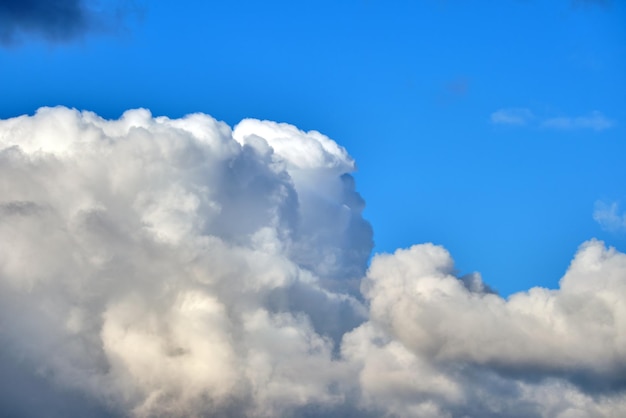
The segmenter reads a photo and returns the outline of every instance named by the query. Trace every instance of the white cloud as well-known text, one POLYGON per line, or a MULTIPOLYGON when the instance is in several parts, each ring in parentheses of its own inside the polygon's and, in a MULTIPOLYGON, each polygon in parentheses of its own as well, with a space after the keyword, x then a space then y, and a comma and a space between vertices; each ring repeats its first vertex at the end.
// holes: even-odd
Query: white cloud
POLYGON ((493 124, 510 125, 525 125, 529 123, 533 118, 533 113, 529 109, 523 108, 509 108, 507 109, 501 109, 497 111, 492 113, 490 119, 493 124))
POLYGON ((626 255, 593 240, 582 245, 557 291, 537 288, 504 299, 490 292, 478 275, 456 278, 452 259, 445 249, 429 244, 374 257, 368 273, 365 266, 372 247, 372 230, 361 214, 364 205, 349 174, 355 164, 345 150, 324 135, 269 121, 245 120, 232 129, 202 113, 173 120, 141 110, 127 111, 119 120, 107 121, 92 113, 60 108, 41 108, 35 115, 0 121, 0 370, 16 376, 0 390, 0 411, 15 415, 88 416, 303 416, 620 416, 625 414, 626 322, 626 255), (29 402, 28 393, 36 393, 40 403, 29 402))
POLYGON ((626 295, 626 255, 605 247, 600 241, 590 241, 582 245, 557 290, 538 288, 513 295, 506 300, 495 294, 471 290, 453 275, 453 261, 445 249, 431 244, 418 245, 395 253, 375 256, 363 286, 364 293, 370 304, 370 320, 346 336, 343 347, 345 356, 362 365, 360 379, 366 398, 388 405, 400 416, 571 416, 618 416, 626 410, 624 374, 626 370, 626 333, 623 327, 626 311, 621 301, 626 295), (613 388, 616 392, 597 398, 592 395, 599 388, 613 388), (434 411, 414 413, 424 408, 434 411), (600 409, 611 413, 599 414, 600 409))
POLYGON ((597 201, 594 208, 593 219, 600 224, 603 229, 615 232, 626 231, 626 212, 620 213, 618 203, 614 202, 610 204, 601 201, 597 201))
POLYGON ((176 120, 153 118, 147 110, 129 110, 117 121, 106 121, 94 114, 62 108, 42 108, 32 117, 25 116, 0 122, 0 318, 17 318, 1 332, 3 346, 15 347, 11 353, 29 364, 31 372, 54 376, 54 384, 82 391, 119 413, 143 416, 157 414, 187 416, 199 411, 224 411, 235 407, 249 415, 276 415, 310 403, 333 404, 338 398, 327 390, 341 375, 344 368, 333 357, 335 339, 364 320, 366 308, 357 300, 353 282, 363 276, 372 246, 371 226, 361 218, 362 203, 349 174, 354 164, 345 151, 319 132, 304 133, 291 126, 248 120, 241 127, 254 125, 259 131, 236 131, 201 113, 176 120), (294 138, 294 144, 272 147, 267 143, 294 138), (292 301, 315 301, 294 306, 292 301), (298 152, 304 146, 310 153, 298 152))
POLYGON ((589 129, 597 131, 600 131, 608 129, 614 126, 615 122, 608 118, 598 111, 595 111, 586 116, 570 117, 562 117, 548 118, 542 122, 541 126, 545 128, 564 130, 583 129, 589 129))
POLYGON ((530 109, 524 108, 509 108, 505 109, 501 109, 491 114, 490 119, 492 124, 500 125, 523 126, 538 124, 537 126, 548 129, 561 130, 583 130, 588 129, 596 131, 603 131, 611 128, 617 123, 598 111, 594 111, 587 115, 574 117, 567 116, 553 117, 536 117, 530 109))

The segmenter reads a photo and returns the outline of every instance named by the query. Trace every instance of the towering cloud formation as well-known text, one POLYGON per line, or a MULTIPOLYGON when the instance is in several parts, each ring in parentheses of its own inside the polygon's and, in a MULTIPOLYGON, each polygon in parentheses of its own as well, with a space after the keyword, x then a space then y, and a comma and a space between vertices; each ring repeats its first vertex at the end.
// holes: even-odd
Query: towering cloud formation
POLYGON ((361 214, 364 205, 351 176, 355 164, 345 150, 319 132, 303 132, 290 125, 246 119, 233 129, 201 113, 175 120, 151 116, 147 110, 129 110, 118 120, 107 121, 92 113, 60 108, 42 108, 34 115, 0 121, 0 371, 6 377, 0 392, 0 410, 15 415, 48 415, 269 417, 274 416, 618 416, 626 413, 626 308, 626 256, 594 240, 582 245, 558 290, 532 289, 504 300, 483 284, 478 274, 455 278, 452 258, 444 249, 428 243, 374 258, 367 272, 367 261, 372 248, 372 230, 361 214))

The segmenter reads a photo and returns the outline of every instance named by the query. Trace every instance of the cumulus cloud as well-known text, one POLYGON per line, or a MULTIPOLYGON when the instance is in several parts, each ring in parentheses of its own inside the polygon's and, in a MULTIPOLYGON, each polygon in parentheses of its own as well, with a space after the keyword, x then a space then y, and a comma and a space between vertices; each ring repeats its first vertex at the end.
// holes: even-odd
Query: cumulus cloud
POLYGON ((509 108, 507 109, 501 109, 491 114, 490 119, 493 124, 508 125, 526 125, 534 117, 532 112, 528 109, 524 108, 509 108))
POLYGON ((176 119, 152 116, 147 110, 129 110, 117 120, 106 120, 93 113, 60 108, 41 108, 36 114, 0 121, 0 369, 13 375, 11 386, 0 392, 0 411, 15 415, 164 416, 220 416, 224 417, 319 416, 516 416, 525 417, 618 416, 626 414, 626 311, 621 302, 626 296, 626 255, 593 240, 582 245, 556 291, 537 288, 503 299, 488 288, 478 273, 456 278, 452 257, 445 249, 428 243, 374 257, 368 270, 367 263, 372 247, 372 229, 362 216, 364 205, 351 175, 356 165, 345 149, 323 134, 269 121, 245 120, 233 128, 202 113, 176 119))
POLYGON ((613 202, 610 204, 600 201, 596 201, 593 218, 596 222, 600 224, 603 229, 614 232, 621 232, 626 231, 626 212, 620 212, 618 202, 613 202))
POLYGON ((453 260, 444 248, 430 244, 417 245, 394 253, 375 256, 362 287, 370 309, 369 320, 344 337, 343 356, 360 365, 360 381, 364 404, 387 406, 387 412, 400 416, 482 416, 532 417, 621 416, 626 412, 626 349, 623 324, 626 313, 620 301, 626 294, 626 255, 593 240, 581 246, 557 290, 534 288, 504 299, 485 288, 479 275, 474 274, 469 281, 455 277, 453 260))
POLYGON ((130 3, 109 5, 107 10, 99 9, 97 3, 87 0, 58 0, 54 1, 40 0, 1 0, 0 5, 0 43, 7 45, 20 41, 26 36, 37 36, 52 42, 67 41, 81 37, 85 33, 93 31, 107 31, 120 25, 126 16, 134 11, 130 3))

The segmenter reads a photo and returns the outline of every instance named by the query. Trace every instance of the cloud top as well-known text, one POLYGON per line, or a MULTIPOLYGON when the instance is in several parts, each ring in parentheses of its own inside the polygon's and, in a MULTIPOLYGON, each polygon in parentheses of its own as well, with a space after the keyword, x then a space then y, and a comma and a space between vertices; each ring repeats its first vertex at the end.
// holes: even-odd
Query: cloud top
POLYGON ((354 162, 344 149, 324 135, 316 131, 303 132, 291 125, 269 121, 261 121, 253 119, 245 119, 236 126, 233 133, 233 138, 241 144, 261 138, 277 153, 282 156, 289 166, 299 169, 314 169, 322 167, 328 169, 333 169, 340 173, 354 171, 354 162))
POLYGON ((372 247, 372 227, 362 218, 363 203, 351 174, 355 164, 344 148, 317 131, 304 132, 290 125, 249 119, 232 128, 202 113, 179 118, 155 117, 145 109, 129 110, 116 120, 106 120, 93 113, 59 107, 39 109, 36 114, 0 121, 0 370, 14 374, 11 390, 0 391, 0 410, 15 415, 49 415, 270 417, 275 416, 485 416, 620 416, 626 414, 626 346, 624 298, 626 294, 626 255, 593 239, 580 247, 557 290, 535 288, 504 299, 490 290, 478 273, 457 278, 451 256, 444 248, 427 243, 376 256, 367 264, 372 247), (25 394, 36 392, 40 403, 28 402, 25 394))

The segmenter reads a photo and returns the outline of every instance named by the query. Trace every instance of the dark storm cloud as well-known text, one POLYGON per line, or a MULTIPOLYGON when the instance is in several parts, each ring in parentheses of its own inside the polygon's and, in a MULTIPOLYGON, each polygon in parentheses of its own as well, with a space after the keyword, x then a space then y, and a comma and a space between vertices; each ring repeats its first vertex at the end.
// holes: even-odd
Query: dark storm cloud
POLYGON ((7 45, 18 43, 27 37, 32 36, 43 38, 50 42, 64 42, 79 38, 89 32, 106 32, 114 30, 132 10, 127 6, 115 6, 105 11, 96 9, 90 2, 83 0, 0 0, 0 43, 7 45))

